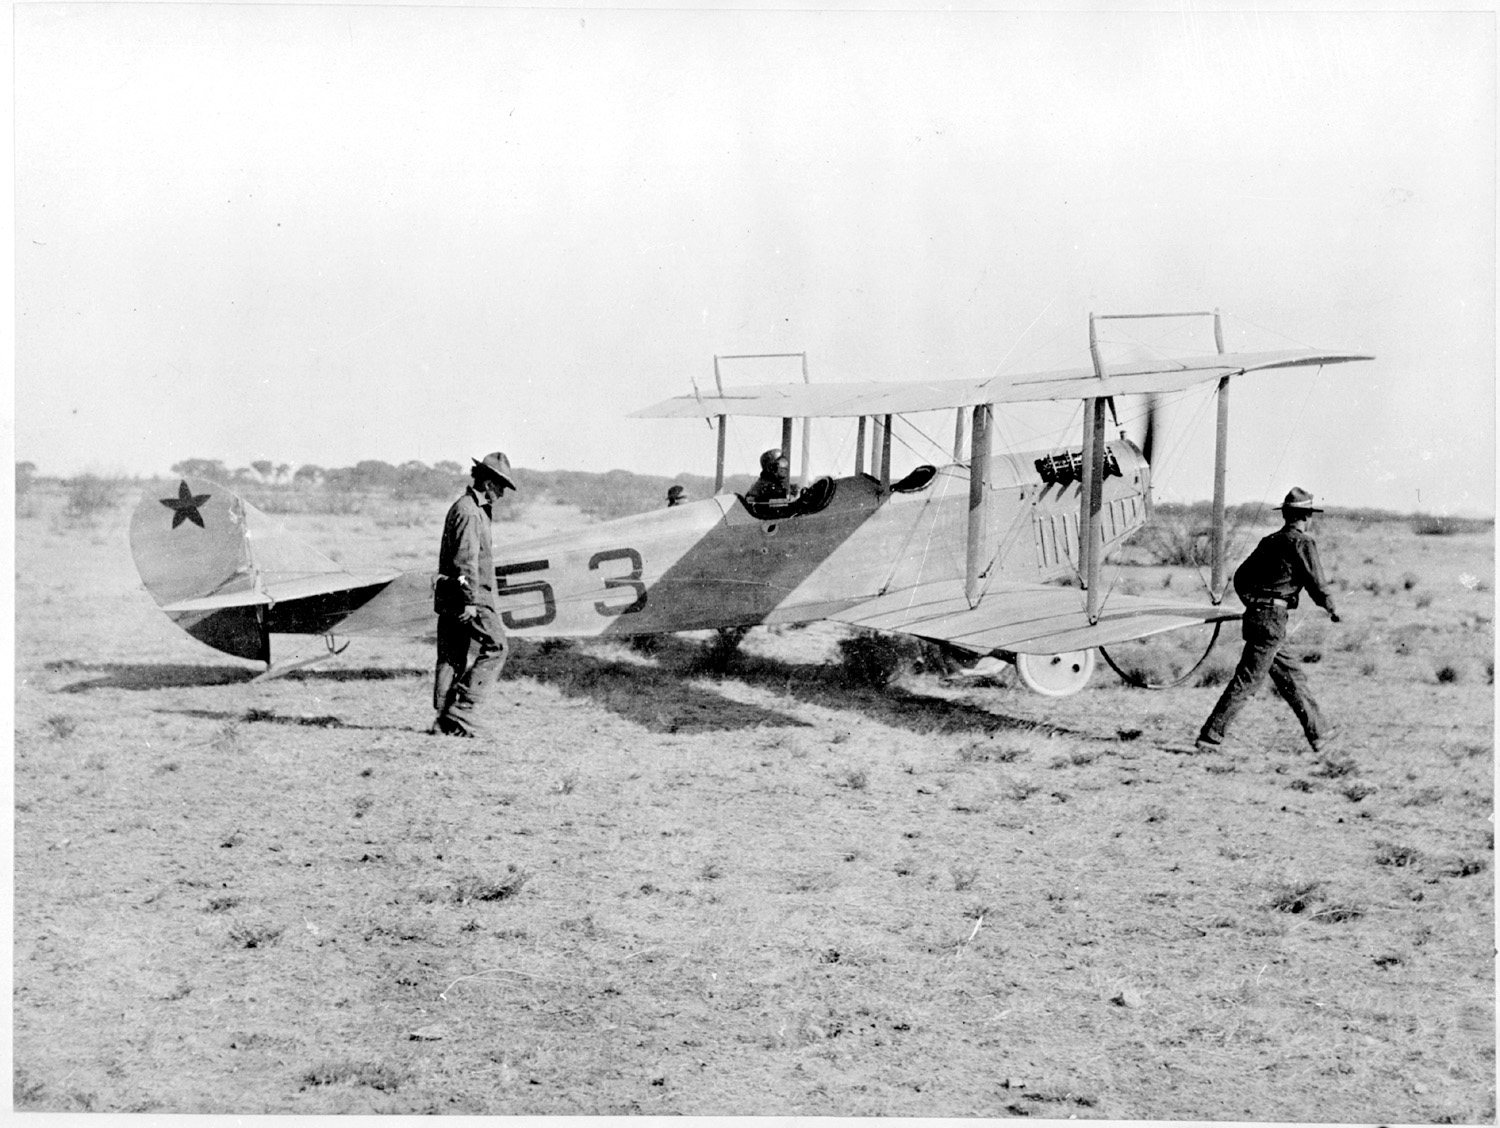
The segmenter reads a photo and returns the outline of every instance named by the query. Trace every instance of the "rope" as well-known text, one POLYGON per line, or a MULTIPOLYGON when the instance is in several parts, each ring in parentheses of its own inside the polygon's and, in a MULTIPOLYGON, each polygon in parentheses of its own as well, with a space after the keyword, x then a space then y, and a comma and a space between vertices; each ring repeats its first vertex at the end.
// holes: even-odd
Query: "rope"
POLYGON ((1159 683, 1151 683, 1135 674, 1127 674, 1112 658, 1105 647, 1101 645, 1097 649, 1114 672, 1130 685, 1149 690, 1163 690, 1181 685, 1194 675, 1207 659, 1212 651, 1218 639, 1222 626, 1222 619, 1214 622, 1213 633, 1203 653, 1190 669, 1179 677, 1171 681, 1159 683))

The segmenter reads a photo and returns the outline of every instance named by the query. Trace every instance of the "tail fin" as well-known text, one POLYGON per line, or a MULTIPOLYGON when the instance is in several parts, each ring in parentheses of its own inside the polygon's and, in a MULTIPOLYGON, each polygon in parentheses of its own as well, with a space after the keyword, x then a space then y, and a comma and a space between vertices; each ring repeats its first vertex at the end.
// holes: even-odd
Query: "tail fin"
POLYGON ((244 502, 230 490, 202 478, 181 479, 173 496, 157 497, 161 490, 148 489, 132 518, 129 541, 141 580, 159 605, 166 606, 189 599, 254 590, 254 577, 248 541, 244 502))
POLYGON ((144 585, 161 608, 190 635, 228 654, 269 662, 269 636, 265 612, 272 599, 265 592, 265 577, 341 572, 339 565, 285 534, 270 518, 223 486, 202 478, 181 478, 174 491, 149 489, 133 514, 129 537, 135 562, 144 585))

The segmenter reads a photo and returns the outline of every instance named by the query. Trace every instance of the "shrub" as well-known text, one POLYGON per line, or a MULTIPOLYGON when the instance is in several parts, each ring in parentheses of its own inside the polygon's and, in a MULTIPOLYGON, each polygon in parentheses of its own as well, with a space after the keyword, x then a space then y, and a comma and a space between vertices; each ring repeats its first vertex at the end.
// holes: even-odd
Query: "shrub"
POLYGON ((1231 679, 1237 667, 1237 662, 1225 659, 1205 663, 1200 669, 1195 680, 1195 685, 1199 687, 1214 687, 1225 684, 1231 679))
POLYGON ((962 762, 991 762, 1010 763, 1026 755, 1030 750, 1025 742, 1012 740, 1001 743, 994 740, 993 735, 985 739, 972 741, 960 747, 956 752, 962 762))
POLYGON ((728 672, 739 658, 739 646, 750 629, 749 626, 719 628, 703 645, 698 656, 689 664, 687 672, 691 674, 707 674, 720 676, 728 672))
POLYGON ((1296 914, 1305 912, 1319 899, 1313 895, 1322 887, 1322 882, 1318 880, 1284 882, 1272 888, 1268 901, 1268 907, 1280 912, 1296 914))
POLYGON ((1141 530, 1137 543, 1152 563, 1165 566, 1205 566, 1210 560, 1211 530, 1180 515, 1163 515, 1156 517, 1141 530))
POLYGON ((972 887, 979 875, 977 866, 955 863, 950 869, 955 891, 965 891, 972 887))
POLYGON ((1316 767, 1308 773, 1314 776, 1331 779, 1357 773, 1358 766, 1352 757, 1337 757, 1329 756, 1323 758, 1316 767))
POLYGON ((1435 672, 1436 680, 1441 684, 1455 684, 1461 680, 1462 672, 1458 666, 1451 664, 1442 664, 1435 672))
POLYGON ((1450 536, 1470 532, 1478 532, 1492 527, 1493 523, 1488 521, 1437 515, 1418 515, 1412 519, 1411 526, 1414 533, 1419 536, 1450 536))
POLYGON ((1377 865, 1401 868, 1418 866, 1421 859, 1420 853, 1415 847, 1385 842, 1377 843, 1377 851, 1374 859, 1377 865))
POLYGON ((283 927, 275 925, 264 925, 242 924, 231 928, 229 935, 230 942, 235 947, 249 949, 263 948, 279 942, 284 931, 283 927))
POLYGON ((77 723, 73 718, 62 714, 56 714, 46 718, 45 724, 53 737, 59 739, 65 739, 70 736, 76 731, 77 723))
POLYGON ((18 510, 22 508, 22 504, 30 492, 36 480, 36 465, 29 461, 17 461, 15 465, 14 494, 18 510))
POLYGON ((65 511, 67 516, 76 520, 90 520, 117 507, 126 486, 125 480, 120 478, 109 478, 89 473, 72 478, 67 484, 68 499, 65 511))
POLYGON ((456 884, 452 897, 454 902, 460 904, 470 901, 482 901, 489 902, 507 900, 517 895, 529 879, 529 873, 513 864, 508 864, 504 875, 496 880, 472 875, 460 878, 456 884))
POLYGON ((862 631, 838 641, 843 675, 852 684, 878 688, 886 685, 906 667, 913 665, 920 658, 920 645, 906 636, 888 635, 870 631, 862 631))
POLYGON ((319 1062, 302 1073, 301 1080, 304 1086, 327 1086, 345 1083, 363 1085, 382 1091, 394 1091, 410 1079, 408 1075, 384 1064, 355 1062, 347 1060, 319 1062))
POLYGON ((199 477, 222 483, 228 482, 232 476, 229 470, 220 459, 189 458, 172 465, 171 472, 180 477, 199 477))
POLYGON ((1332 903, 1314 913, 1314 917, 1325 923, 1339 923, 1359 919, 1365 915, 1365 910, 1356 904, 1342 903, 1332 903))

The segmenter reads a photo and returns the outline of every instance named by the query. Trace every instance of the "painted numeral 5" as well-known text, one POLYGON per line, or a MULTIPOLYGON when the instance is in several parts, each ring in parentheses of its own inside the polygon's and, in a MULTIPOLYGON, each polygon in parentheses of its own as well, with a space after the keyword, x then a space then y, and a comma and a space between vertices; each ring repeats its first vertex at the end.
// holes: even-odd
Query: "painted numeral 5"
POLYGON ((556 618, 556 606, 552 586, 542 579, 512 584, 507 583, 507 577, 514 574, 546 570, 549 566, 548 560, 542 560, 515 564, 497 565, 495 569, 497 597, 535 593, 540 593, 543 601, 542 610, 537 614, 519 618, 507 609, 501 612, 502 621, 507 628, 518 629, 547 625, 556 618))
POLYGON ((630 547, 598 552, 589 560, 589 570, 597 570, 601 563, 614 560, 628 560, 632 569, 626 576, 606 578, 604 582, 606 589, 624 588, 633 589, 636 594, 632 602, 624 606, 613 607, 601 602, 594 603, 596 611, 602 616, 616 616, 638 612, 645 607, 647 600, 647 589, 641 581, 643 562, 639 552, 630 547))

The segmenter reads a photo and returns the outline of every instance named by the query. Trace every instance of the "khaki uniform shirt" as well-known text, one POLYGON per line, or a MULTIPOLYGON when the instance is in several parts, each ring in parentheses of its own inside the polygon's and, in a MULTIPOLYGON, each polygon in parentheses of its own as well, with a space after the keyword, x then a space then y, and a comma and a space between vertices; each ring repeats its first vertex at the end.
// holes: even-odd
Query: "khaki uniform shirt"
POLYGON ((493 560, 491 514, 471 485, 453 504, 446 515, 440 550, 439 577, 435 590, 434 609, 440 614, 458 615, 469 604, 496 610, 496 579, 493 560))
POLYGON ((1234 574, 1234 588, 1243 601, 1280 599, 1293 609, 1298 605, 1299 592, 1305 588, 1312 601, 1332 613, 1335 607, 1328 592, 1315 542, 1305 533, 1288 525, 1263 539, 1234 574))

